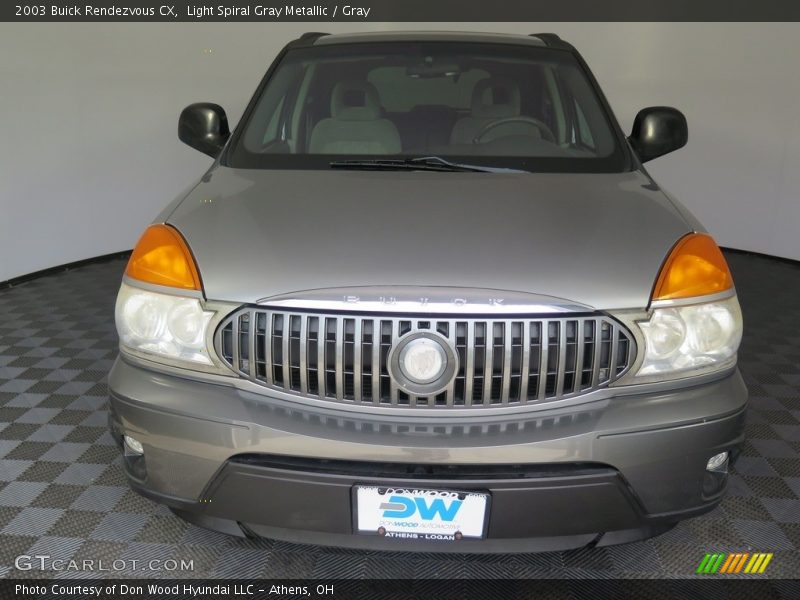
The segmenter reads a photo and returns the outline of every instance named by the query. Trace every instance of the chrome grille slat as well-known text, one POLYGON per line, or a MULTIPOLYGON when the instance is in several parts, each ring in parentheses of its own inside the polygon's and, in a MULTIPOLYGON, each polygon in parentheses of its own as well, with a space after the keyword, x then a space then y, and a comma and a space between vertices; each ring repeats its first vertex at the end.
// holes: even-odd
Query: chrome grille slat
MULTIPOLYGON (((392 405, 399 405, 399 394, 397 385, 394 379, 390 377, 390 397, 392 405)), ((399 336, 399 329, 400 323, 396 318, 391 321, 391 340, 396 340, 399 336)))
POLYGON ((512 347, 513 335, 513 322, 509 321, 503 324, 504 337, 502 370, 502 378, 500 400, 501 404, 508 404, 510 400, 511 376, 512 347))
POLYGON ((558 323, 558 350, 559 348, 556 381, 556 397, 563 396, 564 385, 565 381, 568 337, 567 334, 568 321, 561 319, 558 323))
POLYGON ((618 334, 618 330, 614 329, 612 333, 612 340, 610 357, 609 364, 609 372, 612 374, 616 373, 616 369, 618 348, 619 339, 618 334))
POLYGON ((240 371, 240 341, 239 322, 240 318, 238 315, 232 322, 232 356, 231 361, 234 366, 235 364, 235 370, 240 371))
MULTIPOLYGON (((448 384, 445 392, 446 396, 445 403, 447 407, 452 407, 454 404, 455 384, 456 378, 454 377, 448 384)), ((447 332, 447 337, 451 345, 455 350, 457 343, 456 337, 457 335, 457 322, 446 323, 448 327, 447 332)))
POLYGON ((621 369, 624 370, 626 366, 632 364, 633 360, 632 349, 632 343, 628 340, 626 340, 625 345, 626 350, 625 353, 625 359, 618 367, 617 377, 619 376, 621 369))
POLYGON ((596 387, 600 380, 600 363, 602 347, 600 338, 601 334, 601 327, 597 326, 601 323, 596 322, 594 326, 592 372, 592 387, 596 387))
POLYGON ((572 393, 579 393, 582 389, 583 372, 584 352, 584 342, 585 336, 584 331, 585 323, 585 319, 578 319, 576 326, 576 347, 575 372, 572 389, 572 393))
POLYGON ((521 403, 527 402, 528 396, 528 388, 530 372, 530 321, 525 320, 523 324, 521 343, 521 351, 522 355, 521 360, 519 394, 519 398, 521 403))
POLYGON ((305 315, 301 315, 300 320, 299 356, 300 366, 300 392, 304 395, 308 393, 308 365, 307 348, 308 326, 308 319, 310 318, 305 315))
POLYGON ((273 373, 272 348, 272 333, 274 329, 274 319, 275 315, 268 312, 264 340, 265 364, 265 379, 267 384, 271 386, 274 382, 273 373))
POLYGON ((538 375, 538 388, 536 398, 538 400, 542 400, 546 398, 547 375, 549 362, 549 321, 544 321, 541 325, 539 336, 540 357, 538 375))
POLYGON ((316 313, 264 307, 245 307, 225 318, 216 331, 215 345, 220 358, 241 377, 280 391, 330 402, 360 405, 445 410, 474 407, 525 406, 581 395, 605 386, 622 376, 636 359, 635 338, 618 322, 600 313, 551 317, 456 318, 316 313), (448 342, 459 361, 454 377, 438 393, 422 396, 404 392, 390 375, 387 364, 389 350, 408 334, 426 332, 448 342))
POLYGON ((384 326, 387 326, 390 332, 390 340, 392 335, 392 322, 384 319, 380 319, 376 321, 378 329, 380 348, 379 364, 378 366, 381 385, 379 398, 382 403, 394 404, 389 383, 388 371, 386 367, 386 363, 389 347, 389 345, 384 344, 383 333, 384 326), (385 395, 384 392, 385 387, 389 389, 389 393, 385 395), (388 383, 384 386, 384 382, 388 383))
POLYGON ((291 390, 291 376, 290 369, 291 363, 290 346, 292 322, 292 315, 284 315, 282 321, 281 354, 282 361, 280 366, 282 373, 283 386, 291 390))
POLYGON ((494 357, 494 323, 490 322, 484 322, 484 365, 483 388, 481 399, 481 404, 485 406, 490 403, 494 369, 493 367, 494 357))
POLYGON ((344 349, 344 330, 345 318, 336 318, 335 357, 335 396, 337 400, 341 402, 344 398, 344 361, 343 357, 344 349))
POLYGON ((353 380, 354 398, 362 398, 362 373, 361 369, 362 363, 362 319, 355 319, 354 328, 354 337, 353 380))
POLYGON ((257 369, 256 331, 256 316, 253 312, 248 313, 249 317, 248 337, 247 341, 248 355, 249 359, 248 362, 249 370, 248 368, 249 377, 252 379, 256 377, 257 369))
POLYGON ((375 318, 372 322, 372 346, 371 369, 372 401, 374 405, 379 405, 381 398, 381 355, 380 332, 380 320, 375 318))
MULTIPOLYGON (((474 352, 469 352, 468 350, 466 359, 465 378, 465 390, 464 394, 465 400, 465 406, 471 406, 473 398, 474 363, 474 352)), ((467 348, 475 348, 475 325, 474 321, 469 321, 467 327, 466 340, 467 348)))
POLYGON ((317 364, 318 396, 324 399, 326 396, 326 385, 327 373, 325 348, 326 350, 325 333, 326 330, 325 319, 322 315, 317 318, 317 335, 316 339, 317 347, 317 364))

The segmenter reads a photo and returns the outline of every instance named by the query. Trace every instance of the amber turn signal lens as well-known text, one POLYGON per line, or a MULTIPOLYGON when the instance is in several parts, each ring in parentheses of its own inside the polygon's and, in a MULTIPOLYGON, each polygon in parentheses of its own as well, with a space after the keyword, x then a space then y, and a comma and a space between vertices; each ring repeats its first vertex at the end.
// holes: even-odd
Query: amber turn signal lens
POLYGON ((180 233, 172 227, 162 224, 156 224, 147 228, 134 249, 126 269, 126 275, 131 278, 152 284, 194 290, 202 290, 201 281, 192 254, 180 233))
POLYGON ((699 233, 693 233, 684 237, 675 245, 661 270, 653 292, 653 300, 672 300, 720 293, 733 287, 733 280, 724 256, 711 236, 699 233))

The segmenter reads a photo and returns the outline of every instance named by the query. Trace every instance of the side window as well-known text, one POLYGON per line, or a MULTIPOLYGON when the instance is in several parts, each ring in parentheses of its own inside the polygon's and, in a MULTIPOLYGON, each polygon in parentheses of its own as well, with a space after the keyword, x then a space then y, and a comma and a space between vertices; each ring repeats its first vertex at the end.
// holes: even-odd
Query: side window
POLYGON ((286 96, 281 98, 281 99, 266 127, 262 141, 263 146, 281 139, 281 140, 285 139, 285 126, 279 133, 279 125, 282 121, 283 109, 286 100, 286 96))
POLYGON ((290 139, 288 140, 291 154, 305 150, 310 134, 310 123, 312 116, 313 97, 309 93, 310 88, 316 72, 316 65, 313 64, 306 67, 295 99, 294 106, 289 109, 291 118, 290 129, 290 139))
POLYGON ((595 149, 595 143, 589 125, 581 108, 576 99, 574 102, 574 106, 577 122, 577 140, 583 145, 593 150, 595 149))
POLYGON ((614 139, 613 132, 609 129, 607 119, 588 80, 578 67, 573 68, 564 68, 560 70, 560 82, 565 92, 565 110, 568 114, 568 126, 565 145, 580 155, 601 156, 607 156, 614 151, 614 139))
POLYGON ((543 90, 545 114, 546 120, 550 121, 548 125, 552 124, 551 129, 555 135, 559 144, 565 143, 566 122, 566 118, 562 96, 559 89, 558 80, 554 68, 550 67, 545 69, 545 89, 543 90))
POLYGON ((287 119, 286 110, 295 97, 299 80, 303 74, 302 66, 295 67, 280 70, 259 100, 243 139, 244 145, 250 152, 259 153, 286 153, 289 149, 292 135, 291 124, 287 119))

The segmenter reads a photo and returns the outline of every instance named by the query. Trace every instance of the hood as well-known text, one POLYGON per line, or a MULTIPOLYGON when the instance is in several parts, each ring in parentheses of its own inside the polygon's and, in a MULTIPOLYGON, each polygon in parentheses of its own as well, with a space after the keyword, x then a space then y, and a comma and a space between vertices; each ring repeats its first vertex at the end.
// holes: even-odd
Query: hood
POLYGON ((356 287, 362 289, 417 287, 485 289, 529 293, 563 299, 597 309, 644 308, 648 303, 652 285, 669 250, 691 227, 673 203, 641 172, 598 174, 472 173, 404 171, 363 171, 243 170, 218 167, 206 175, 166 220, 181 231, 196 257, 207 299, 247 303, 304 291, 356 287))

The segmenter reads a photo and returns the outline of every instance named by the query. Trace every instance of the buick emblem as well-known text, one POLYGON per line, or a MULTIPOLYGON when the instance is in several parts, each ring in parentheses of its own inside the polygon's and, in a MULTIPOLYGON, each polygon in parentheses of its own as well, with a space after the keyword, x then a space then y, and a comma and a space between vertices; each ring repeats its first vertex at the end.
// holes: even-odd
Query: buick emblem
POLYGON ((405 376, 411 381, 418 384, 426 384, 435 381, 441 377, 447 365, 447 356, 444 349, 438 341, 433 339, 421 337, 413 340, 404 346, 399 355, 399 367, 405 376))
POLYGON ((445 389, 452 379, 457 369, 457 356, 448 339, 437 332, 429 331, 416 331, 402 337, 390 350, 388 358, 388 371, 403 392, 419 396, 426 396, 438 394, 445 389))

